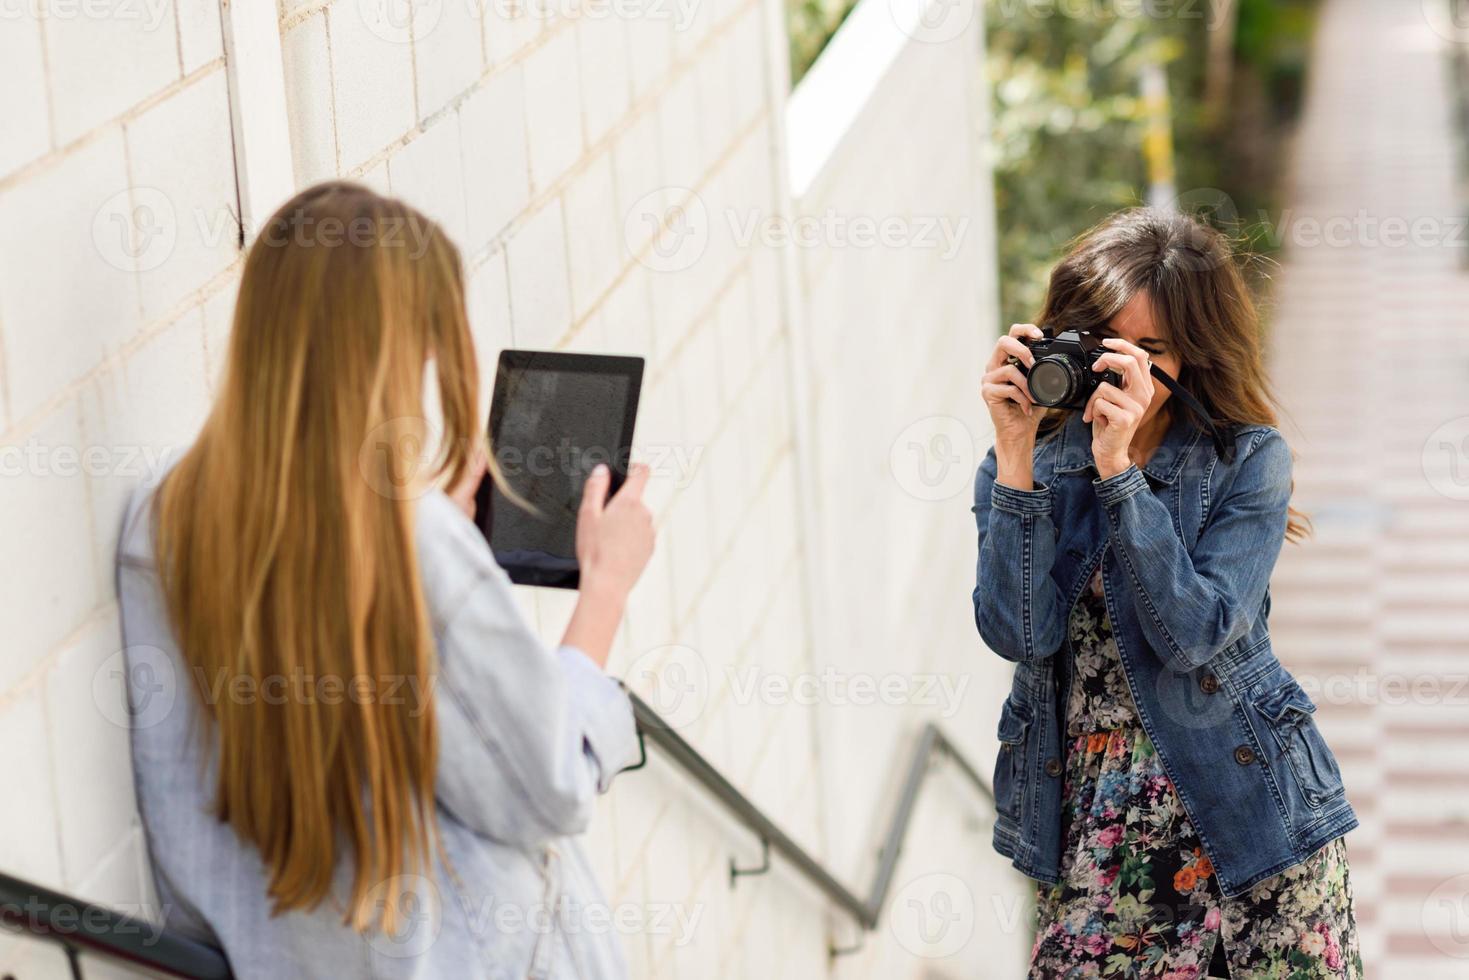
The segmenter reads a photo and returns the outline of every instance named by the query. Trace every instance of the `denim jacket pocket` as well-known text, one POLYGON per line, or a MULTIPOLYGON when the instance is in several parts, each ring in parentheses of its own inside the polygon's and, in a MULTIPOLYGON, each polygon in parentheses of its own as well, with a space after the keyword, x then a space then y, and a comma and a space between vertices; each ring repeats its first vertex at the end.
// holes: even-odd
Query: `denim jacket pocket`
POLYGON ((997 734, 1000 745, 992 783, 998 813, 1013 820, 1019 819, 1026 775, 1025 764, 1026 757, 1025 740, 1032 721, 1032 716, 1029 710, 1015 703, 1013 697, 1007 697, 1002 706, 997 734))
POLYGON ((1316 707, 1295 679, 1287 679, 1284 683, 1256 698, 1255 707, 1266 720, 1271 733, 1289 764, 1305 803, 1313 809, 1317 809, 1345 792, 1338 764, 1312 717, 1316 707))

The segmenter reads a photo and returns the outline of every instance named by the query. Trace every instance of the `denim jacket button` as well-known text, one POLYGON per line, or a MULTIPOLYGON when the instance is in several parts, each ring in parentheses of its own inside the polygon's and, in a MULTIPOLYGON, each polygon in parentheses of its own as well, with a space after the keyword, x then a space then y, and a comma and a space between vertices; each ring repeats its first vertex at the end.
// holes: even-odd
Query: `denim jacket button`
POLYGON ((1212 673, 1205 673, 1200 680, 1200 687, 1203 692, 1207 694, 1214 694, 1219 690, 1220 684, 1216 675, 1212 673))
POLYGON ((1045 762, 1045 770, 1048 775, 1054 777, 1059 776, 1062 770, 1062 765, 1059 759, 1052 757, 1045 762))
POLYGON ((1248 745, 1239 745, 1234 751, 1234 757, 1236 762, 1241 765, 1248 765, 1255 761, 1256 756, 1254 750, 1248 745))

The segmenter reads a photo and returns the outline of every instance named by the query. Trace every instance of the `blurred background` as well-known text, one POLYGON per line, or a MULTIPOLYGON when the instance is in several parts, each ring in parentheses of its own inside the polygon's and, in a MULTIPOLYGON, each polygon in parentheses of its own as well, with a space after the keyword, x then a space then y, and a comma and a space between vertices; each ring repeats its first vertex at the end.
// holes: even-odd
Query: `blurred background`
MULTIPOLYGON (((162 920, 134 798, 112 559, 125 494, 183 451, 208 411, 246 249, 267 215, 302 186, 342 176, 406 199, 443 223, 462 250, 483 377, 506 346, 640 354, 649 360, 637 437, 661 537, 610 667, 793 842, 860 898, 892 867, 882 918, 871 932, 782 857, 760 875, 761 841, 660 751, 604 798, 589 840, 634 977, 1020 977, 1031 945, 1031 885, 990 850, 991 804, 950 757, 910 770, 924 725, 937 723, 963 759, 987 775, 1010 668, 977 640, 969 604, 975 554, 969 487, 989 441, 977 378, 997 331, 1035 315, 1050 265, 1068 240, 1116 208, 1145 202, 1200 213, 1237 237, 1266 317, 1272 373, 1296 456, 1296 502, 1314 518, 1315 538, 1286 548, 1273 586, 1276 651, 1310 691, 1363 825, 1347 837, 1364 953, 1372 978, 1469 977, 1469 261, 1469 5, 1459 0, 218 0, 0 0, 0 663, 0 872, 153 922, 162 920), (896 862, 879 853, 911 773, 928 773, 896 862)), ((0 938, 0 977, 69 976, 62 951, 29 935, 35 916, 12 905, 0 938)), ((571 611, 565 593, 522 588, 524 608, 550 640, 571 611)), ((137 975, 86 957, 87 976, 137 975)))

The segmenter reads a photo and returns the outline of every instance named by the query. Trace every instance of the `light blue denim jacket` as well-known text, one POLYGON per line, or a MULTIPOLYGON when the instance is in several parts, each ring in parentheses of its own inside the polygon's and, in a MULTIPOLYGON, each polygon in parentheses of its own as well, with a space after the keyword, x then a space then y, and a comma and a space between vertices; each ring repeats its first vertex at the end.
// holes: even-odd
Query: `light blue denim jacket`
POLYGON ((1065 697, 1070 688, 1069 611, 1100 561, 1106 605, 1137 712, 1215 869, 1223 895, 1236 896, 1358 825, 1335 759, 1311 717, 1316 705, 1275 656, 1268 631, 1269 579, 1283 542, 1291 484, 1291 455, 1278 430, 1261 425, 1234 430, 1235 456, 1224 461, 1197 425, 1181 413, 1145 467, 1098 479, 1090 449, 1090 429, 1077 412, 1056 434, 1039 442, 1034 453, 1035 490, 1021 491, 996 483, 996 458, 991 449, 976 478, 974 507, 980 544, 973 607, 980 635, 995 652, 1016 664, 1011 692, 1002 707, 994 785, 999 813, 993 843, 1021 872, 1050 883, 1059 880, 1065 697))
MULTIPOLYGON (((547 649, 523 618, 507 579, 477 529, 444 494, 433 492, 417 504, 417 553, 438 656, 432 699, 440 732, 435 801, 445 859, 428 874, 385 884, 380 899, 391 902, 404 885, 408 923, 394 934, 357 934, 343 925, 344 898, 350 893, 351 866, 340 860, 331 899, 315 910, 272 916, 260 854, 212 815, 215 754, 200 736, 201 704, 169 627, 154 565, 150 491, 143 489, 131 501, 119 549, 118 581, 132 718, 132 752, 139 801, 155 878, 168 925, 222 947, 237 977, 249 978, 618 978, 626 974, 614 921, 576 836, 588 826, 596 793, 605 790, 615 773, 639 757, 629 697, 575 648, 547 649)), ((405 688, 396 693, 411 711, 424 693, 405 688)), ((264 686, 228 696, 281 696, 264 686)))

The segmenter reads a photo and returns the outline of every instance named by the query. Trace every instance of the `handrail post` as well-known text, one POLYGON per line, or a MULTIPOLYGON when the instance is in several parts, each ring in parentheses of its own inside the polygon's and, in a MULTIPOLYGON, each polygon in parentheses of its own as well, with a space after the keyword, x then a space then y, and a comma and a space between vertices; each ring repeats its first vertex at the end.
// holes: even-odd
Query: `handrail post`
MULTIPOLYGON (((710 792, 739 822, 756 834, 762 843, 763 863, 757 868, 741 869, 730 859, 731 888, 740 876, 762 874, 770 870, 772 850, 787 860, 799 873, 868 932, 878 924, 916 806, 919 793, 937 755, 952 759, 963 776, 984 798, 993 803, 992 789, 943 731, 931 722, 925 725, 915 746, 881 851, 870 894, 865 902, 839 881, 833 873, 804 850, 638 696, 629 692, 640 733, 697 783, 710 792)), ((860 940, 855 947, 828 946, 832 958, 861 949, 860 940)))

